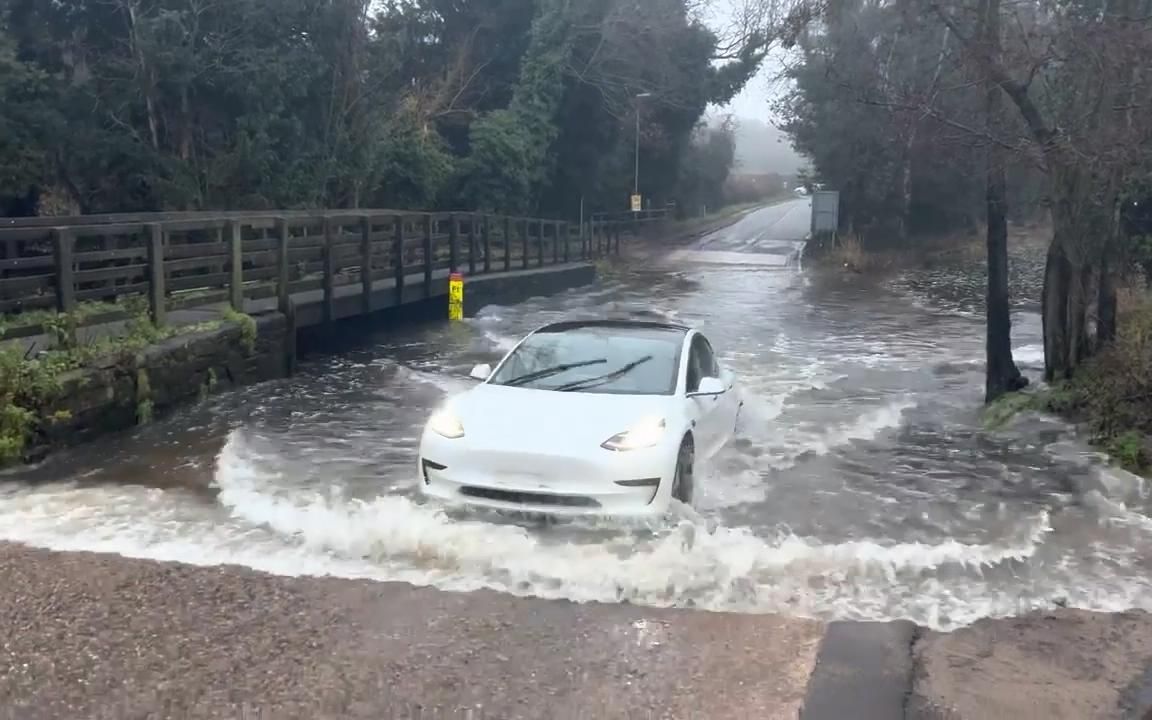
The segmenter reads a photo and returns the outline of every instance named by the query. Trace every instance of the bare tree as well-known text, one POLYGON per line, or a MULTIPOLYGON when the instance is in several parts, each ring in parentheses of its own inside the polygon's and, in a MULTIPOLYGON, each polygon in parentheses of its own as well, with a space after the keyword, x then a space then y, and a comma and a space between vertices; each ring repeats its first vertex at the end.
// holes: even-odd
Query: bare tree
POLYGON ((1149 108, 1152 92, 1146 68, 1152 64, 1152 3, 1147 0, 1108 0, 1099 10, 1046 0, 1018 6, 1016 12, 1031 12, 1040 22, 1020 47, 1011 66, 964 30, 943 3, 931 3, 931 9, 952 29, 970 59, 1007 95, 1030 133, 1032 148, 1048 175, 1054 233, 1047 257, 1042 307, 1047 380, 1068 378, 1094 349, 1090 328, 1094 285, 1105 289, 1095 297, 1097 306, 1103 298, 1105 321, 1111 322, 1110 258, 1116 235, 1116 205, 1126 184, 1139 169, 1149 167, 1149 108))
MULTIPOLYGON (((1006 181, 1003 160, 1004 151, 997 143, 986 143, 986 213, 987 279, 986 326, 986 402, 990 402, 1002 395, 1019 389, 1026 383, 1012 358, 1011 337, 1011 312, 1009 299, 1006 197, 1006 181)), ((1001 56, 1001 17, 1000 0, 980 0, 979 9, 982 44, 988 57, 998 63, 1001 56)), ((1001 89, 993 80, 984 77, 986 124, 989 134, 995 134, 1001 119, 1001 89)))

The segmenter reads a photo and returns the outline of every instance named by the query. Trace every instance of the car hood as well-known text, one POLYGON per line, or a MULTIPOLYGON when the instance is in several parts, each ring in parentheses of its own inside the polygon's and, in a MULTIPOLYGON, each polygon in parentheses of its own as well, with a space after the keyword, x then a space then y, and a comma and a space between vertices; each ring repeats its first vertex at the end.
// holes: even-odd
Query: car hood
POLYGON ((571 443, 598 445, 613 435, 626 430, 647 415, 665 416, 671 406, 670 397, 564 392, 493 385, 484 383, 454 398, 451 405, 464 427, 466 435, 473 444, 491 447, 531 445, 536 448, 571 447, 571 443))

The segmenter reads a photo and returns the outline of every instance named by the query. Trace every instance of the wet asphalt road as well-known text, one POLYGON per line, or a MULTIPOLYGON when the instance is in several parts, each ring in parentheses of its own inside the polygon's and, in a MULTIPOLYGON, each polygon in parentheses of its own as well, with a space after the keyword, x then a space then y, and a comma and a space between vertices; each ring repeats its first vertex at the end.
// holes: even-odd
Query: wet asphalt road
POLYGON ((803 240, 809 231, 811 212, 811 200, 802 198, 782 202, 759 209, 745 215, 736 223, 704 237, 695 243, 695 250, 785 255, 792 251, 794 242, 803 240))
POLYGON ((674 263, 725 263, 742 266, 784 266, 793 260, 809 230, 811 211, 810 199, 794 199, 768 206, 743 215, 734 224, 703 236, 688 247, 671 253, 670 260, 674 263))

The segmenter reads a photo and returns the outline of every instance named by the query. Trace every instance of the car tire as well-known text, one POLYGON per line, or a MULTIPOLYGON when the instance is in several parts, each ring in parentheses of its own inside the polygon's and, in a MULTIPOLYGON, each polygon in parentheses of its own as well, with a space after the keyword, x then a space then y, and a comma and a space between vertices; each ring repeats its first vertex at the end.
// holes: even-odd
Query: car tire
POLYGON ((672 497, 687 505, 691 505, 694 492, 694 447, 690 438, 686 437, 682 442, 678 453, 672 488, 672 497))

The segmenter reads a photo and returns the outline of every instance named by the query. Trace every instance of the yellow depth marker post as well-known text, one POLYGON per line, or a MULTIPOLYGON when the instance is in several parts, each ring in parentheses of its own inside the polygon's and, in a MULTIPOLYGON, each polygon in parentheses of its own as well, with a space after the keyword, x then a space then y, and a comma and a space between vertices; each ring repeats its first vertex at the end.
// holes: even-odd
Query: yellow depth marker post
POLYGON ((462 274, 458 272, 452 272, 449 277, 449 320, 462 320, 464 315, 463 309, 464 285, 462 274))

